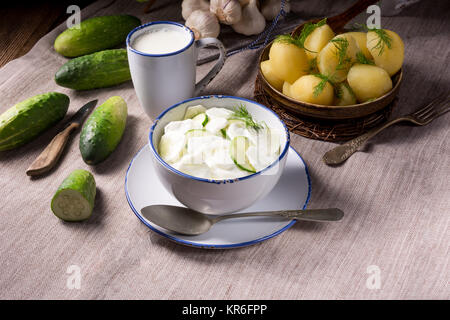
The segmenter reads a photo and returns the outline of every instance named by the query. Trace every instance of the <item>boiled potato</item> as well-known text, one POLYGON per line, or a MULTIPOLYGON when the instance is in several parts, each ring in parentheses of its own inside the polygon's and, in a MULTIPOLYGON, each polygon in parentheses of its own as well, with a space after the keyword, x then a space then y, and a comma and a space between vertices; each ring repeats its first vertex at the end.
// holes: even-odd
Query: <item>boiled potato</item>
POLYGON ((279 91, 281 91, 283 86, 283 80, 277 77, 273 71, 273 68, 271 63, 269 59, 265 61, 261 62, 261 70, 265 78, 273 87, 279 91))
POLYGON ((365 64, 355 64, 348 72, 347 80, 356 97, 359 102, 365 102, 371 99, 375 99, 383 95, 392 89, 392 81, 388 73, 383 69, 379 67, 365 64))
POLYGON ((404 44, 399 35, 392 31, 384 29, 374 31, 369 31, 367 34, 367 42, 366 44, 368 49, 371 53, 376 65, 387 71, 390 76, 394 75, 398 71, 399 71, 403 63, 404 57, 404 44), (383 41, 383 39, 387 39, 389 45, 383 41), (380 38, 380 34, 385 36, 380 38))
POLYGON ((332 29, 326 24, 316 28, 306 39, 304 43, 304 47, 308 50, 305 50, 309 60, 316 58, 318 54, 322 49, 335 35, 332 29))
POLYGON ((373 60, 373 58, 370 52, 367 47, 366 42, 367 44, 367 34, 363 32, 347 32, 349 33, 344 33, 351 36, 355 39, 357 43, 359 48, 366 58, 370 60, 373 60))
POLYGON ((341 82, 345 80, 349 69, 354 62, 356 62, 356 55, 359 50, 356 40, 351 36, 347 34, 342 34, 333 38, 320 52, 317 58, 317 65, 320 72, 322 74, 329 77, 334 82, 341 82), (343 50, 344 54, 340 60, 340 52, 339 48, 343 50), (349 46, 346 46, 347 42, 349 46))
POLYGON ((304 49, 290 43, 282 41, 275 41, 272 45, 269 52, 269 56, 272 66, 273 73, 279 78, 285 81, 292 83, 303 75, 307 74, 308 68, 309 70, 308 60, 304 49))
POLYGON ((315 95, 316 86, 323 80, 315 75, 306 75, 301 77, 292 84, 290 88, 291 97, 297 100, 309 103, 324 105, 331 105, 333 101, 334 95, 334 91, 332 85, 327 81, 323 89, 319 94, 315 95))
POLYGON ((288 82, 286 80, 283 84, 282 91, 283 94, 287 96, 291 97, 291 84, 288 82))
POLYGON ((335 97, 333 105, 340 106, 353 105, 357 103, 356 97, 352 90, 349 86, 347 82, 342 82, 337 85, 336 90, 338 92, 335 97))

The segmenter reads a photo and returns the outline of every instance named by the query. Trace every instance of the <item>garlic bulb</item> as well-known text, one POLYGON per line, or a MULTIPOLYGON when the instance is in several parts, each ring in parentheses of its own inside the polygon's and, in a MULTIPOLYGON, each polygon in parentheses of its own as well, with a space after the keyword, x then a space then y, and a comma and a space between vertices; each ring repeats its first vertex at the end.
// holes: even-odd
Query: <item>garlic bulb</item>
POLYGON ((205 0, 183 0, 182 5, 182 16, 184 20, 187 20, 191 13, 196 10, 209 10, 209 3, 205 0))
POLYGON ((215 14, 221 23, 230 25, 238 22, 241 18, 242 11, 241 6, 238 0, 210 0, 210 11, 215 14))
MULTIPOLYGON (((280 11, 281 7, 281 1, 283 0, 266 0, 262 3, 261 12, 263 16, 264 16, 266 20, 272 21, 277 16, 280 11)), ((284 10, 287 14, 290 10, 290 4, 288 0, 285 0, 284 10)))
POLYGON ((186 21, 185 25, 193 31, 196 39, 211 37, 215 38, 219 36, 220 30, 220 26, 217 18, 214 14, 209 11, 195 10, 190 15, 186 21))
POLYGON ((249 4, 242 8, 242 16, 240 21, 232 25, 232 28, 237 32, 246 35, 253 35, 261 33, 265 29, 266 23, 264 16, 260 12, 257 5, 258 5, 257 0, 249 0, 249 4))

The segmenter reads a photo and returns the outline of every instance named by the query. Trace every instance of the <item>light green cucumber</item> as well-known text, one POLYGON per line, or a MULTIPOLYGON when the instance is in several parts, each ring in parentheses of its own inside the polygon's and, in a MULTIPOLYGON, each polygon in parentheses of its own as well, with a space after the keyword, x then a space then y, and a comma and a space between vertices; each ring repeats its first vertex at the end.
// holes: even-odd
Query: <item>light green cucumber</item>
POLYGON ((113 86, 130 80, 131 76, 129 68, 126 49, 114 49, 112 50, 106 50, 83 56, 70 60, 63 65, 55 74, 55 82, 60 86, 76 90, 87 90, 113 86))
POLYGON ((96 183, 92 174, 85 170, 79 169, 73 171, 62 183, 53 197, 51 203, 51 209, 57 217, 65 221, 80 221, 88 219, 91 216, 94 206, 96 191, 96 183))
POLYGON ((205 127, 209 120, 209 119, 206 113, 201 113, 197 115, 192 119, 195 122, 199 123, 204 127, 205 127))
POLYGON ((68 57, 77 57, 117 46, 124 43, 129 32, 141 24, 139 19, 130 15, 114 15, 110 16, 104 16, 96 17, 85 20, 78 24, 62 32, 56 39, 54 43, 55 50, 62 55, 68 57))
POLYGON ((86 121, 82 129, 80 136, 79 148, 83 159, 87 164, 92 165, 96 164, 104 160, 115 150, 121 139, 126 125, 127 113, 127 104, 120 96, 115 96, 110 98, 101 105, 97 107, 86 121))
POLYGON ((249 172, 254 173, 256 172, 255 168, 250 163, 246 154, 247 150, 249 146, 249 141, 247 137, 241 136, 237 136, 231 140, 230 145, 230 156, 233 161, 239 169, 249 172))
POLYGON ((206 112, 206 108, 201 105, 197 105, 195 106, 191 106, 187 108, 185 113, 184 120, 193 118, 199 114, 201 113, 205 113, 206 112))
POLYGON ((25 100, 12 107, 0 115, 0 151, 13 149, 22 145, 28 142, 59 121, 64 117, 68 109, 70 98, 65 94, 54 92, 48 92, 50 93, 40 94, 25 100))

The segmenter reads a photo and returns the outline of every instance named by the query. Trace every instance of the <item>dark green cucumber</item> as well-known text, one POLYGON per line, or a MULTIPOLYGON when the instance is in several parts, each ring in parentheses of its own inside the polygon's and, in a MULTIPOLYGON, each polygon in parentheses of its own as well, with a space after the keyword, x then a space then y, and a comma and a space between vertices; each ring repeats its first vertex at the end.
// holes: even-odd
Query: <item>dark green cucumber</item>
POLYGON ((105 101, 102 105, 95 109, 91 115, 86 121, 81 131, 79 147, 83 159, 87 164, 92 165, 96 164, 104 160, 114 151, 121 139, 125 128, 127 115, 127 106, 125 101, 119 96, 114 96, 105 101))
POLYGON ((53 92, 37 95, 21 102, 12 107, 0 115, 0 151, 13 149, 22 145, 28 142, 63 118, 68 110, 69 102, 69 97, 65 94, 53 92))
POLYGON ((126 49, 115 49, 111 50, 106 50, 80 57, 70 60, 59 69, 55 75, 55 82, 61 86, 77 90, 86 90, 107 87, 122 83, 131 79, 126 49))
POLYGON ((51 203, 51 208, 54 214, 59 218, 66 221, 80 221, 88 219, 92 213, 94 205, 96 192, 96 183, 92 174, 85 170, 79 169, 73 171, 62 183, 53 197, 51 203))
POLYGON ((124 43, 129 32, 141 24, 141 21, 136 17, 128 15, 113 15, 111 16, 103 16, 91 18, 83 21, 81 23, 63 31, 56 39, 54 43, 55 50, 62 55, 68 57, 77 57, 117 46, 124 43))

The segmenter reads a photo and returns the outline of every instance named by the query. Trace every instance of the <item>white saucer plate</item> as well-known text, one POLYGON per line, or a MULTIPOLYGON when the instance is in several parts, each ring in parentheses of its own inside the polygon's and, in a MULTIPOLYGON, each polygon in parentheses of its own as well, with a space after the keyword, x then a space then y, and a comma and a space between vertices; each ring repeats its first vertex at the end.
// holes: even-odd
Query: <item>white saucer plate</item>
MULTIPOLYGON (((216 224, 206 233, 196 236, 190 236, 182 235, 169 231, 154 224, 141 215, 140 210, 146 206, 156 204, 176 205, 183 206, 180 202, 167 191, 160 182, 152 166, 152 152, 147 144, 135 155, 128 168, 125 180, 125 191, 128 202, 135 215, 149 228, 159 234, 181 244, 191 246, 210 249, 234 248, 252 245, 271 238, 283 232, 293 225, 297 221, 273 217, 254 217, 225 220, 216 224)), ((305 209, 309 200, 311 192, 311 182, 307 167, 303 159, 294 149, 290 147, 285 169, 279 181, 272 191, 264 198, 259 200, 250 207, 240 212, 305 209)))

